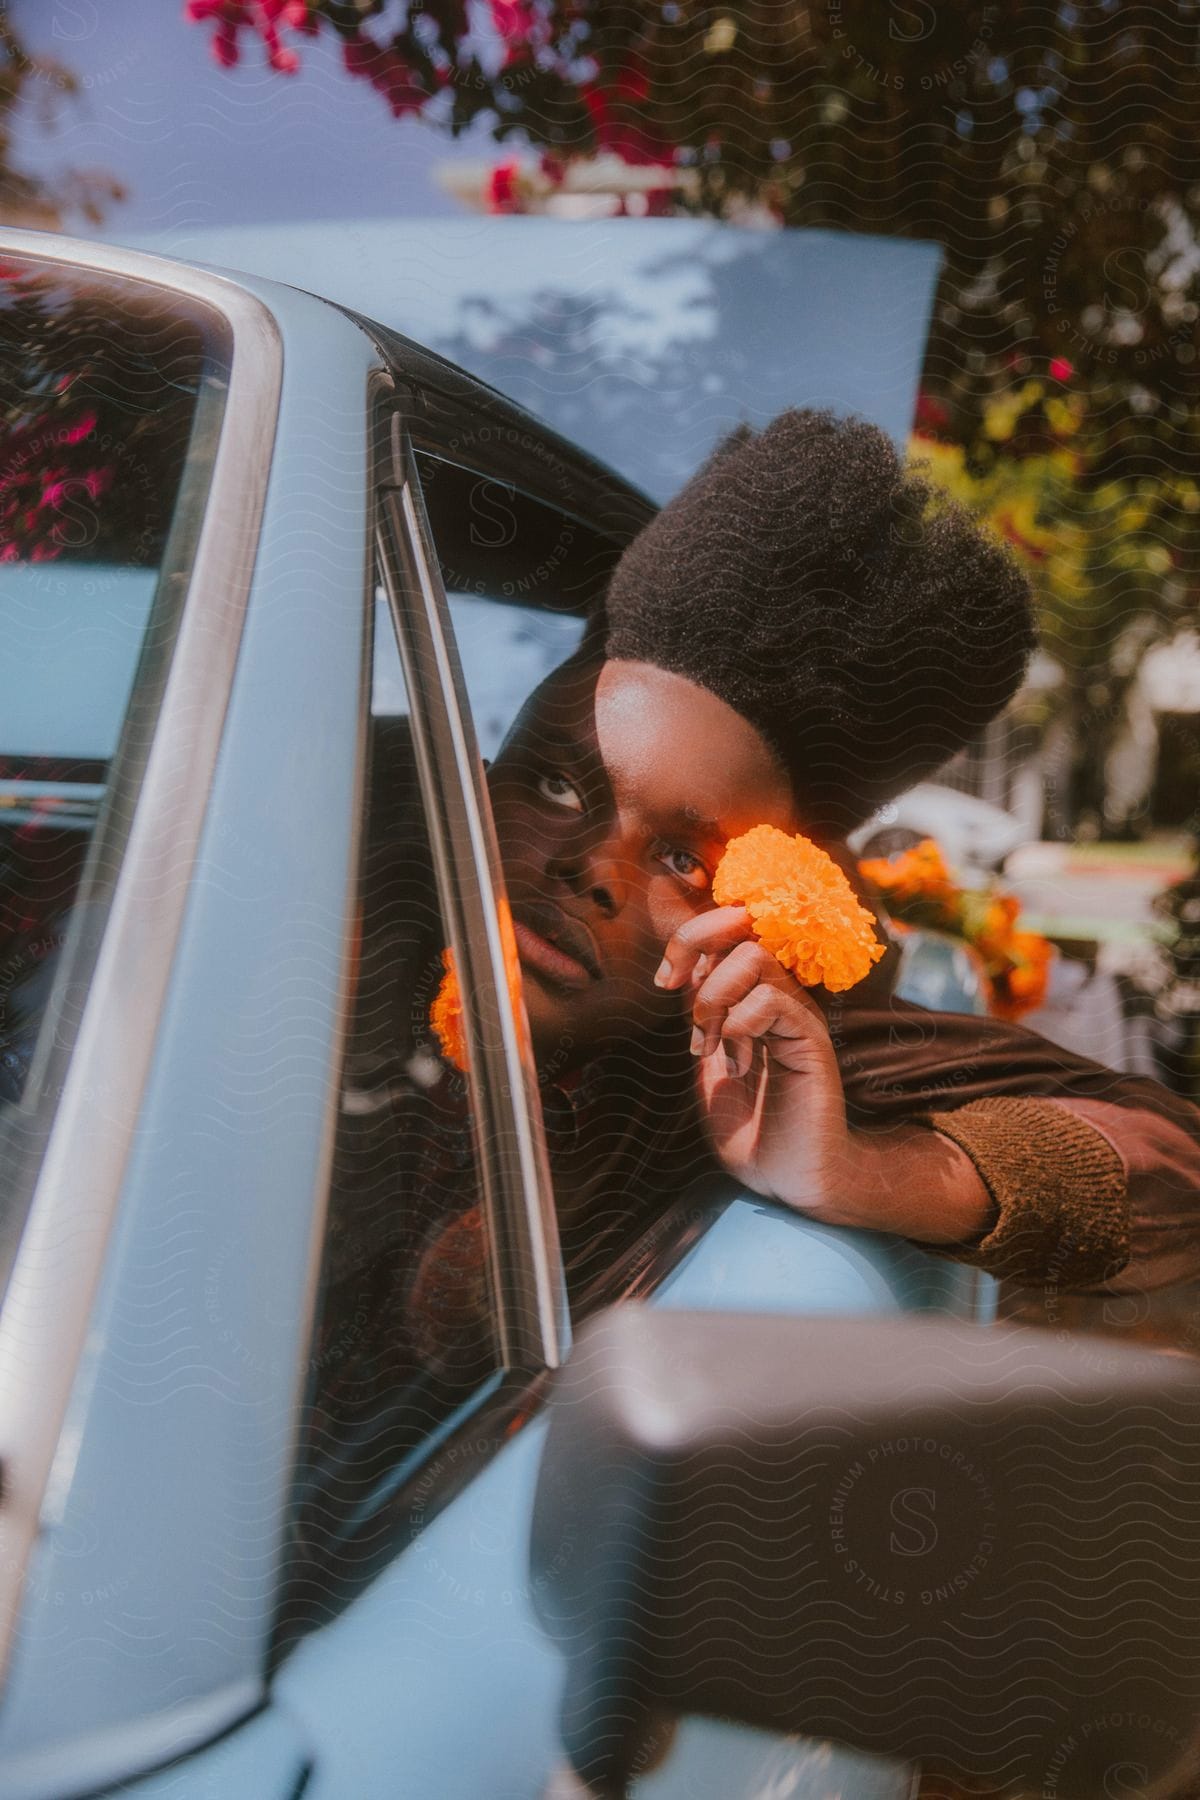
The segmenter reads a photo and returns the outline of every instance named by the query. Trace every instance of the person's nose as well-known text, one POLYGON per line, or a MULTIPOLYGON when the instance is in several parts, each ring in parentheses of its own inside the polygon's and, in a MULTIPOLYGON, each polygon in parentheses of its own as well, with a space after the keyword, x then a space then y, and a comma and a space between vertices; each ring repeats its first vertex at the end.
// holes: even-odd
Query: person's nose
POLYGON ((606 918, 615 918, 627 903, 631 885, 631 871, 620 844, 608 839, 591 847, 580 845, 572 850, 564 849, 549 862, 548 873, 552 878, 563 881, 575 896, 588 899, 606 918))

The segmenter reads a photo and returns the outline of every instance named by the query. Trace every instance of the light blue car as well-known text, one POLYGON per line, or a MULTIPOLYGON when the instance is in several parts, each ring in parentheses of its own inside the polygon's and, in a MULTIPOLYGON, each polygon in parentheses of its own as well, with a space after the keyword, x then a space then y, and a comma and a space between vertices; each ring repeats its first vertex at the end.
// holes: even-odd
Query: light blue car
MULTIPOLYGON (((347 309, 366 262, 354 233, 288 274, 329 297, 168 257, 11 231, 0 246, 5 447, 0 472, 0 1241, 5 1294, 0 1315, 0 1800, 52 1800, 114 1792, 152 1800, 532 1800, 585 1792, 567 1768, 559 1718, 564 1656, 535 1610, 528 1541, 550 1384, 572 1333, 536 1081, 502 976, 499 869, 481 767, 536 680, 569 653, 617 555, 654 509, 648 495, 545 422, 564 403, 595 421, 622 409, 577 360, 539 390, 536 354, 523 367, 538 418, 435 353, 347 309), (429 1086, 429 1048, 370 999, 373 974, 422 936, 452 946, 473 1020, 475 1137, 447 1128, 439 1154, 477 1184, 487 1245, 486 1331, 451 1370, 435 1310, 415 1321, 386 1395, 344 1393, 388 1310, 354 1253, 360 1225, 340 1197, 355 1157, 387 1204, 370 1229, 401 1222, 407 1169, 385 1120, 429 1086)), ((687 1196, 605 1268, 576 1314, 637 1297, 658 1311, 987 1319, 990 1283, 896 1240, 824 1228, 725 1188, 687 1196)), ((904 432, 937 258, 928 248, 855 240, 849 267, 834 238, 773 242, 740 233, 747 261, 796 259, 795 362, 747 410, 806 400, 855 405, 904 432), (872 316, 891 341, 868 341, 868 379, 803 360, 845 301, 856 334, 872 316)), ((696 1717, 632 1788, 640 1800, 900 1800, 916 1791, 912 1757, 696 1717)), ((677 385, 658 428, 646 410, 634 320, 624 345, 629 411, 647 415, 623 460, 662 497, 740 408, 729 386, 697 396, 677 385)), ((707 303, 686 268, 717 264, 731 306, 727 239, 669 222, 646 247, 649 288, 624 290, 642 310, 664 256, 684 339, 707 303)), ((410 318, 420 293, 444 332, 470 334, 431 245, 415 236, 395 248, 410 318)), ((471 224, 444 249, 464 289, 485 276, 492 228, 471 224)), ((606 238, 564 238, 575 270, 603 288, 606 238)), ((505 247, 552 289, 537 230, 505 247)), ((475 352, 511 358, 524 354, 502 330, 475 352)), ((517 306, 515 273, 507 263, 493 306, 517 306)), ((409 1020, 428 1015, 429 988, 408 995, 409 1020)), ((234 262, 238 247, 198 246, 194 256, 234 262)))

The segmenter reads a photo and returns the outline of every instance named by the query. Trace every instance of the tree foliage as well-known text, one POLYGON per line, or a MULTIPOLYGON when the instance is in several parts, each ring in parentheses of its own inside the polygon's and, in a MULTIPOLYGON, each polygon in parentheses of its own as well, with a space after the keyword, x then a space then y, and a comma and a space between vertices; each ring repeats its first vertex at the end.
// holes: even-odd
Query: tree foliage
POLYGON ((98 225, 108 205, 124 197, 121 185, 102 172, 70 170, 51 181, 19 166, 14 145, 16 117, 19 111, 31 112, 43 126, 52 125, 64 104, 69 104, 80 91, 76 76, 56 59, 32 55, 8 17, 0 11, 0 219, 9 224, 46 229, 57 229, 74 214, 98 225))
POLYGON ((673 0, 488 0, 488 30, 463 0, 304 0, 188 0, 192 17, 212 20, 220 60, 234 61, 246 30, 260 37, 276 69, 296 67, 287 32, 336 34, 350 74, 371 80, 395 113, 421 113, 457 134, 484 115, 498 140, 523 134, 550 173, 601 150, 660 166, 675 208, 721 215, 752 199, 783 223, 933 239, 945 252, 926 359, 919 426, 927 442, 956 448, 955 483, 989 509, 1029 562, 1083 722, 1132 641, 1196 615, 1200 596, 1200 243, 1200 9, 1195 0, 1061 0, 1035 8, 1010 0, 732 0, 726 5, 673 0))
POLYGON ((1176 471, 1200 476, 1200 367, 1196 356, 1200 197, 1200 10, 1192 0, 1088 0, 1031 9, 1013 0, 857 0, 628 3, 624 0, 490 0, 491 33, 475 30, 466 0, 410 0, 398 25, 386 0, 187 0, 190 16, 211 22, 219 60, 236 60, 242 33, 257 34, 275 68, 293 70, 298 60, 287 33, 337 35, 349 73, 372 81, 395 113, 421 112, 457 133, 485 113, 499 139, 520 132, 555 160, 607 151, 694 171, 694 207, 719 215, 736 196, 764 200, 783 223, 930 238, 945 246, 946 264, 930 348, 929 377, 946 437, 982 455, 1044 452, 1063 436, 1052 405, 1022 407, 1006 440, 983 428, 989 399, 1056 363, 1093 402, 1071 433, 1091 476, 1158 474, 1165 455, 1176 471))

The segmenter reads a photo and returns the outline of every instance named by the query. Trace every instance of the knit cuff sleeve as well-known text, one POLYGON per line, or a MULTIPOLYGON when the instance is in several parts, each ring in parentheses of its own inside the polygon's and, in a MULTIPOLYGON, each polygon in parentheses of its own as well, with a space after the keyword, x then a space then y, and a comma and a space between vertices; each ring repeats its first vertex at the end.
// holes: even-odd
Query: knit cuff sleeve
POLYGON ((1110 1281, 1128 1262, 1131 1251, 1131 1222, 1125 1165, 1119 1153, 1100 1130, 1052 1098, 996 1097, 976 1100, 952 1111, 929 1113, 924 1121, 957 1143, 970 1158, 998 1209, 998 1217, 982 1238, 959 1245, 937 1247, 942 1254, 1027 1286, 1052 1282, 1064 1290, 1110 1281))

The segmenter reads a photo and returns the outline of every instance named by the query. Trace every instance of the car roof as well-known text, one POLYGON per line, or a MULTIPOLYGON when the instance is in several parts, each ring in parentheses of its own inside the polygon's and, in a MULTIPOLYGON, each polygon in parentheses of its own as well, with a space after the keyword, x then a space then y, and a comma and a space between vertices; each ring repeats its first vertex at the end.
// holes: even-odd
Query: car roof
POLYGON ((131 247, 221 266, 305 289, 394 331, 486 383, 661 503, 679 488, 723 433, 744 418, 760 426, 786 405, 818 405, 872 419, 902 447, 910 430, 941 251, 936 244, 842 232, 751 229, 691 218, 567 222, 544 217, 467 217, 459 219, 357 219, 189 228, 126 239, 131 247))

